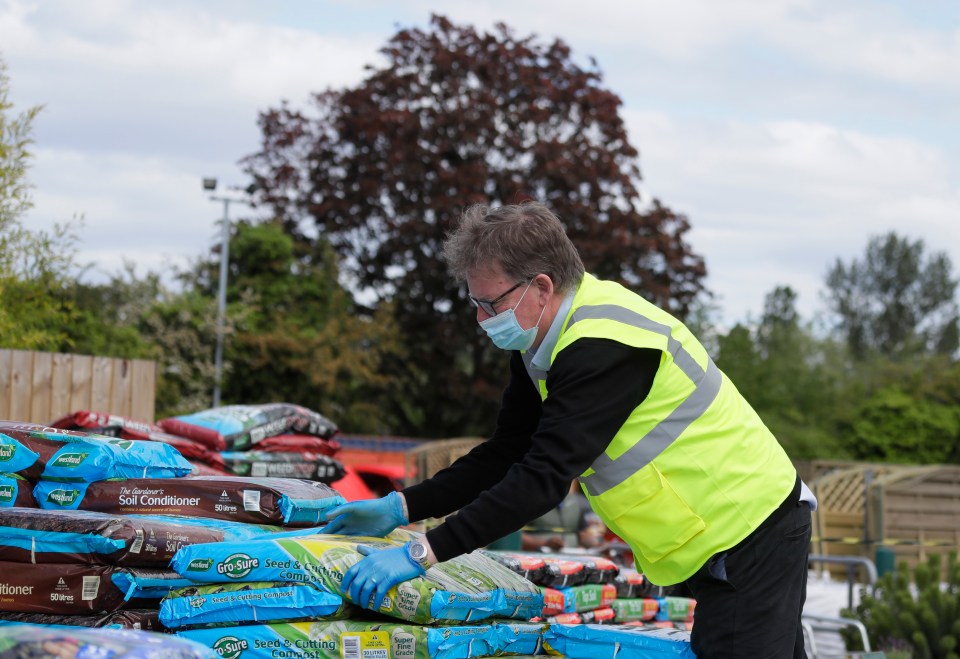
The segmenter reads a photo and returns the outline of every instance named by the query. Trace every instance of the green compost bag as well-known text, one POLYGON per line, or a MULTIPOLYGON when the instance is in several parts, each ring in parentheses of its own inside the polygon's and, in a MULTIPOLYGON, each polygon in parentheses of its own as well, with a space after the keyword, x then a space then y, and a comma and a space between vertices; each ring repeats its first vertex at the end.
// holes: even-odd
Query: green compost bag
POLYGON ((172 590, 160 604, 159 620, 169 629, 213 625, 229 625, 278 622, 319 618, 332 619, 348 617, 350 606, 338 595, 324 591, 313 583, 240 582, 240 583, 196 585, 172 590))
POLYGON ((350 620, 331 622, 321 621, 182 630, 177 635, 213 649, 224 659, 275 659, 289 657, 304 659, 342 659, 374 657, 378 659, 464 659, 497 655, 499 639, 493 626, 483 625, 428 627, 417 625, 350 620))
MULTIPOLYGON (((339 589, 344 573, 363 557, 356 549, 361 544, 380 549, 400 546, 419 535, 398 529, 384 538, 370 538, 298 533, 282 534, 280 538, 262 536, 249 543, 214 543, 184 547, 173 558, 171 566, 179 574, 195 582, 222 583, 245 581, 314 582, 327 591, 348 597, 339 589)), ((402 582, 388 591, 379 612, 400 619, 423 624, 442 622, 475 621, 497 616, 527 620, 541 613, 544 599, 536 586, 478 551, 430 567, 424 576, 402 582)))

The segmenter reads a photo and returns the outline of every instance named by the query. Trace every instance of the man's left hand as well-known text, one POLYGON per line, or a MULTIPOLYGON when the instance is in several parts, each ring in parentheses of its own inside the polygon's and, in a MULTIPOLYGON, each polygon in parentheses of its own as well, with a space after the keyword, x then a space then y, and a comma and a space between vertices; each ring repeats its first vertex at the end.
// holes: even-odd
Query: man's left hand
POLYGON ((366 557, 349 568, 345 574, 341 585, 343 594, 348 594, 351 602, 378 612, 388 590, 399 583, 425 574, 424 568, 411 558, 407 545, 379 550, 365 545, 358 545, 358 551, 366 557), (374 600, 372 606, 370 602, 372 596, 374 600))

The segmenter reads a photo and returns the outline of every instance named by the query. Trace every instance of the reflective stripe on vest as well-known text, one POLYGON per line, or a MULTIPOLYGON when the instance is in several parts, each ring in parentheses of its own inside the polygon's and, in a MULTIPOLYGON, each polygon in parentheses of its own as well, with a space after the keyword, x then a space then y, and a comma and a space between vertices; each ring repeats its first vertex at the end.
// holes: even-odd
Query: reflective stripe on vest
POLYGON ((586 305, 575 310, 567 325, 567 330, 578 322, 587 319, 615 321, 660 334, 666 337, 674 363, 695 385, 694 391, 664 419, 616 460, 612 459, 605 453, 601 454, 591 467, 594 473, 581 477, 581 482, 591 496, 597 496, 616 486, 651 462, 683 434, 685 430, 700 417, 713 402, 720 391, 722 379, 721 373, 709 357, 706 372, 673 336, 669 326, 652 320, 627 308, 615 305, 586 305))

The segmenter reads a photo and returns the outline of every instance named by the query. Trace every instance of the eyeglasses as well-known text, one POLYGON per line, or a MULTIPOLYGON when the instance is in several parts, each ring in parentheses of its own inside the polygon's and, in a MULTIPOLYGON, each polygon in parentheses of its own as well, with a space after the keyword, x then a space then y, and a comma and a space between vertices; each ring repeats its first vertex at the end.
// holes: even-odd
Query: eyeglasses
POLYGON ((521 281, 516 284, 502 294, 491 300, 478 299, 472 295, 467 294, 470 301, 475 307, 480 309, 490 316, 495 316, 499 313, 495 310, 495 305, 502 301, 505 297, 527 282, 521 281))

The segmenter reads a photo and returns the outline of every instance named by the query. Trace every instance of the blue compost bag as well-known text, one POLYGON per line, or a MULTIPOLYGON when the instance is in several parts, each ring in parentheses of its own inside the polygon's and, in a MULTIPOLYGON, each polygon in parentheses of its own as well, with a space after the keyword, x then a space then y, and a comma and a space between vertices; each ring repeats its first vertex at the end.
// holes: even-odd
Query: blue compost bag
POLYGON ((193 640, 215 650, 223 657, 237 657, 241 659, 276 659, 280 657, 300 657, 312 659, 340 659, 344 657, 365 657, 419 659, 467 659, 475 657, 490 657, 498 654, 497 637, 490 625, 464 625, 433 627, 375 621, 345 620, 333 621, 298 622, 185 630, 176 632, 177 636, 193 640))
MULTIPOLYGON (((166 478, 182 476, 191 473, 192 467, 175 448, 159 442, 121 439, 48 427, 37 424, 0 421, 0 432, 7 439, 0 442, 0 454, 7 454, 11 462, 29 461, 33 453, 38 456, 30 465, 19 470, 19 474, 33 481, 37 478, 55 480, 87 482, 111 478, 148 477, 166 478)), ((10 472, 9 466, 1 466, 0 472, 10 472)))
POLYGON ((159 600, 165 597, 173 590, 195 585, 191 580, 183 578, 178 574, 169 570, 138 568, 121 568, 112 572, 110 577, 114 586, 123 594, 125 600, 136 599, 152 599, 159 600))
POLYGON ((124 516, 81 510, 56 510, 29 508, 0 508, 0 560, 39 563, 89 563, 154 567, 166 567, 177 550, 186 545, 210 542, 247 540, 279 528, 197 518, 154 515, 136 515, 124 516))
POLYGON ((68 443, 58 449, 48 461, 41 475, 42 480, 88 483, 106 479, 129 478, 173 478, 185 476, 191 473, 193 467, 173 446, 159 442, 121 439, 101 439, 89 438, 68 443))
POLYGON ((12 624, 0 626, 0 657, 70 656, 79 659, 111 659, 115 658, 132 659, 222 659, 217 653, 201 644, 171 635, 128 629, 113 629, 50 625, 12 624), (61 648, 55 656, 43 651, 44 647, 61 648), (39 649, 42 654, 35 654, 39 649))
POLYGON ((315 618, 343 617, 349 607, 340 596, 325 591, 312 584, 300 583, 244 582, 240 583, 193 586, 173 590, 161 601, 159 619, 165 627, 172 629, 205 625, 215 623, 249 624, 315 618))
MULTIPOLYGON (((357 548, 359 543, 378 551, 399 546, 417 536, 409 531, 395 530, 384 538, 362 538, 323 534, 305 535, 282 533, 280 539, 264 535, 252 542, 238 543, 216 543, 187 546, 177 552, 170 565, 176 572, 197 582, 218 583, 253 581, 282 581, 315 583, 325 590, 349 597, 339 589, 344 573, 362 557, 357 548)), ((532 583, 479 552, 474 552, 431 566, 424 576, 404 581, 390 589, 381 606, 380 613, 418 623, 475 621, 496 616, 526 620, 539 614, 543 608, 543 595, 532 583)), ((352 602, 368 608, 371 602, 352 602)))
POLYGON ((86 483, 38 482, 33 491, 37 506, 44 509, 91 510, 127 515, 146 514, 189 515, 260 525, 314 526, 324 523, 326 512, 345 503, 344 498, 332 488, 320 482, 282 478, 246 478, 230 476, 193 476, 181 478, 114 479, 86 483))
POLYGON ((39 453, 35 452, 16 439, 6 434, 0 433, 0 472, 11 473, 17 473, 26 471, 36 463, 39 458, 39 453))
POLYGON ((492 626, 496 639, 497 654, 526 655, 538 655, 542 653, 543 633, 549 626, 543 623, 511 623, 495 621, 492 626))
POLYGON ((36 504, 33 498, 32 491, 32 483, 14 474, 0 474, 0 509, 12 507, 27 507, 34 508, 36 504))
POLYGON ((572 625, 566 624, 551 624, 543 637, 544 645, 547 650, 556 652, 569 659, 614 659, 626 657, 643 657, 647 659, 696 659, 690 645, 690 632, 672 629, 649 629, 632 626, 587 624, 572 625))

